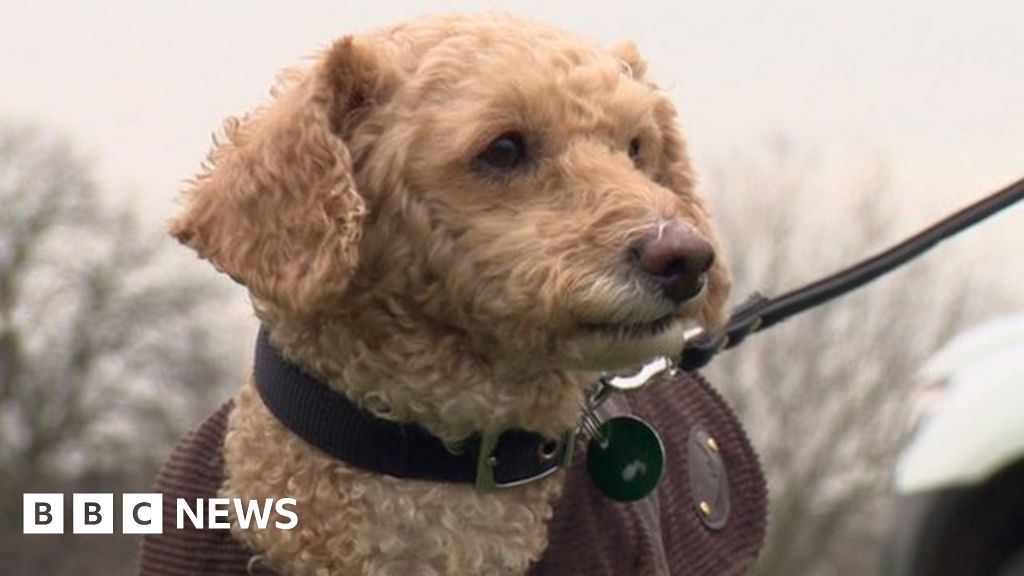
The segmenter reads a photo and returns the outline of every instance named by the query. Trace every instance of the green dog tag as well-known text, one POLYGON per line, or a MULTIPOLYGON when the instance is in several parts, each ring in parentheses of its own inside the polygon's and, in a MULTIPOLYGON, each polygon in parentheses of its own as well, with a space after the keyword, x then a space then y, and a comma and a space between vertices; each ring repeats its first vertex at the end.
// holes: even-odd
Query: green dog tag
POLYGON ((619 416, 602 423, 597 429, 598 433, 588 442, 587 457, 587 469, 593 482, 608 497, 621 502, 630 502, 638 500, 646 496, 657 487, 664 470, 664 450, 662 442, 655 430, 641 419, 630 416, 619 416))

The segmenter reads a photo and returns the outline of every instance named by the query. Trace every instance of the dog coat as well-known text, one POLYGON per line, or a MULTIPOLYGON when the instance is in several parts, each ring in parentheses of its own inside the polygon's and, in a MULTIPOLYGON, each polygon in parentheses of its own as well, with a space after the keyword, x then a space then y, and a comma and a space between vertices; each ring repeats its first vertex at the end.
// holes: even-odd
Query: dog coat
MULTIPOLYGON (((644 419, 659 432, 665 447, 665 471, 659 487, 647 497, 632 503, 615 502, 601 494, 588 478, 584 445, 577 446, 577 456, 568 471, 563 496, 556 504, 549 528, 549 546, 527 573, 531 576, 684 576, 726 576, 743 574, 753 565, 763 543, 766 519, 766 486, 759 462, 737 418, 719 394, 699 375, 685 374, 670 382, 658 382, 636 393, 615 395, 601 407, 601 416, 628 414, 644 419)), ((140 576, 236 576, 277 574, 267 562, 233 538, 229 530, 197 529, 186 522, 183 530, 176 529, 176 499, 214 498, 225 477, 222 447, 228 416, 233 405, 229 401, 179 443, 158 475, 155 490, 163 494, 163 533, 143 536, 139 572, 140 576)))

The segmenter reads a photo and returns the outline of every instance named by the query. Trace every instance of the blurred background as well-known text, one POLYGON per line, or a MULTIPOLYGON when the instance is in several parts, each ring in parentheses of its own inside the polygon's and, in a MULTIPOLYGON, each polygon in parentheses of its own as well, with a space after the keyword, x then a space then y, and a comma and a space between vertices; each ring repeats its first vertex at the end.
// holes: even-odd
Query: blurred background
MULTIPOLYGON (((195 174, 222 119, 263 103, 276 74, 342 35, 436 11, 503 9, 549 21, 609 44, 632 38, 651 64, 652 74, 676 101, 704 191, 710 197, 736 278, 735 304, 755 290, 771 295, 810 281, 901 239, 931 221, 1024 175, 1024 3, 1007 1, 826 3, 798 0, 730 2, 646 1, 600 5, 590 2, 377 3, 232 1, 227 2, 65 1, 0 3, 0 413, 0 556, 5 574, 132 574, 136 542, 131 536, 21 536, 22 492, 144 492, 175 440, 228 397, 247 369, 255 327, 244 292, 171 241, 162 231, 185 180, 195 174)), ((773 575, 866 575, 883 573, 897 510, 896 465, 914 431, 922 389, 921 367, 942 345, 968 328, 1024 310, 1024 211, 1018 206, 859 293, 787 323, 718 358, 709 375, 731 400, 757 447, 771 484, 769 536, 757 573, 773 575)))

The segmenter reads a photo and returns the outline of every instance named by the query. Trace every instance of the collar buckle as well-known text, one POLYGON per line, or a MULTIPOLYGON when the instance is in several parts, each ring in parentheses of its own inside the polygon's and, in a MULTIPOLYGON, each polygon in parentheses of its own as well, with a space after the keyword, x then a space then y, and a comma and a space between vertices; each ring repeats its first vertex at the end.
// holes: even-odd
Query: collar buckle
POLYGON ((502 459, 504 454, 501 444, 502 437, 506 434, 506 430, 482 432, 478 451, 475 484, 476 491, 484 493, 513 488, 534 482, 547 477, 564 468, 568 468, 572 461, 574 449, 576 429, 565 432, 560 439, 547 442, 536 442, 536 453, 529 456, 535 460, 530 468, 540 467, 539 471, 527 476, 501 480, 497 480, 499 468, 509 469, 516 467, 510 463, 506 466, 502 459))

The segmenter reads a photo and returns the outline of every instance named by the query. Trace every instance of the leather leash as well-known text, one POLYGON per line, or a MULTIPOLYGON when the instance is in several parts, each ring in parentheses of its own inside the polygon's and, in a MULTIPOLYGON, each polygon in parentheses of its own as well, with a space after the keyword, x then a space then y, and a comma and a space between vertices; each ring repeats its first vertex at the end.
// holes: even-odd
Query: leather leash
POLYGON ((691 371, 706 366, 720 351, 738 346, 751 334, 761 331, 793 316, 850 292, 886 274, 932 248, 940 242, 1014 204, 1024 198, 1024 177, 1000 190, 948 216, 909 238, 878 254, 840 271, 777 297, 771 298, 755 293, 734 311, 723 328, 711 331, 694 330, 689 334, 677 364, 682 370, 691 371))

